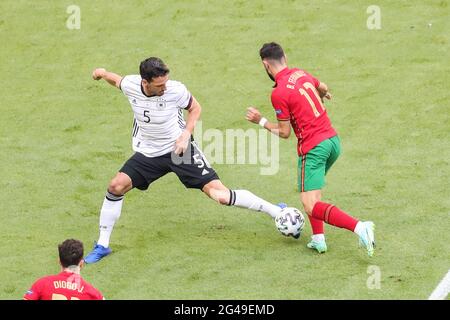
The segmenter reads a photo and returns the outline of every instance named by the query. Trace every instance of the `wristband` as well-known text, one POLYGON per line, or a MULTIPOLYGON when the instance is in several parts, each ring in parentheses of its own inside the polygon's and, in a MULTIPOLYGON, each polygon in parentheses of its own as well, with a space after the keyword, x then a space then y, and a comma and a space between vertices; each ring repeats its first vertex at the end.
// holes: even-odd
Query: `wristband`
POLYGON ((264 128, 266 123, 269 121, 265 118, 263 117, 262 117, 259 122, 259 125, 264 128))

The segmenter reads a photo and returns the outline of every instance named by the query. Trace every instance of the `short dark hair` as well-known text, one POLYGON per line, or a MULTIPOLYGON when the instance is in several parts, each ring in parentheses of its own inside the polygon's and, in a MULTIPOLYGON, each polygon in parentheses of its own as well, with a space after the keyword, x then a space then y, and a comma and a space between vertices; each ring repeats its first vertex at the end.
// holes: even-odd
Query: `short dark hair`
POLYGON ((151 57, 141 62, 140 67, 140 74, 142 78, 150 82, 151 82, 153 78, 159 77, 167 75, 170 71, 168 68, 160 58, 155 57, 151 57))
POLYGON ((269 42, 271 43, 266 43, 261 47, 260 52, 260 56, 262 60, 267 59, 281 61, 285 56, 284 52, 281 46, 278 44, 274 42, 269 42))
POLYGON ((82 242, 78 240, 74 239, 68 239, 58 245, 59 257, 62 267, 66 268, 72 265, 78 265, 81 260, 82 260, 84 251, 82 242))

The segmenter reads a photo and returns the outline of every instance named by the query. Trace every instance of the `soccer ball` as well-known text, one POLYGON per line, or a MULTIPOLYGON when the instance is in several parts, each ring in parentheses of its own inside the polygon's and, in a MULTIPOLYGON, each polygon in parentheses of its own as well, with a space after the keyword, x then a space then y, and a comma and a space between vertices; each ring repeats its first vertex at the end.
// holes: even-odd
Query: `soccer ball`
POLYGON ((275 224, 278 230, 285 236, 291 236, 298 240, 305 223, 304 215, 297 209, 292 207, 285 207, 281 211, 275 219, 275 224))

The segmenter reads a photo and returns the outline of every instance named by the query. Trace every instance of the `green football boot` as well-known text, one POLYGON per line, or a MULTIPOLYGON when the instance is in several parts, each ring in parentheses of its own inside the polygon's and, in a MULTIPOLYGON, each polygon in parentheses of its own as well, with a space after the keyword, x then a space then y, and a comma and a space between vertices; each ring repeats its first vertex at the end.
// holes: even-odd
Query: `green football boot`
POLYGON ((308 248, 317 250, 320 253, 325 253, 327 250, 327 246, 325 241, 317 241, 311 240, 307 245, 308 248))

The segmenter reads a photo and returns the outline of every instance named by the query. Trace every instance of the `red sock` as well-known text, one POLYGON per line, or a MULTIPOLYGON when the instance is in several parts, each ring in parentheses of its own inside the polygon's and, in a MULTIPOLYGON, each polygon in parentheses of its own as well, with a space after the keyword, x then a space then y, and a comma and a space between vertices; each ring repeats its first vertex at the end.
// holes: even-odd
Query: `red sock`
POLYGON ((312 231, 314 235, 317 234, 323 234, 324 232, 324 226, 323 221, 315 218, 309 215, 308 216, 309 220, 311 225, 312 231))
POLYGON ((357 220, 343 211, 331 204, 326 203, 322 202, 317 202, 314 207, 312 211, 312 217, 326 222, 328 224, 349 230, 353 232, 359 220, 357 220))

